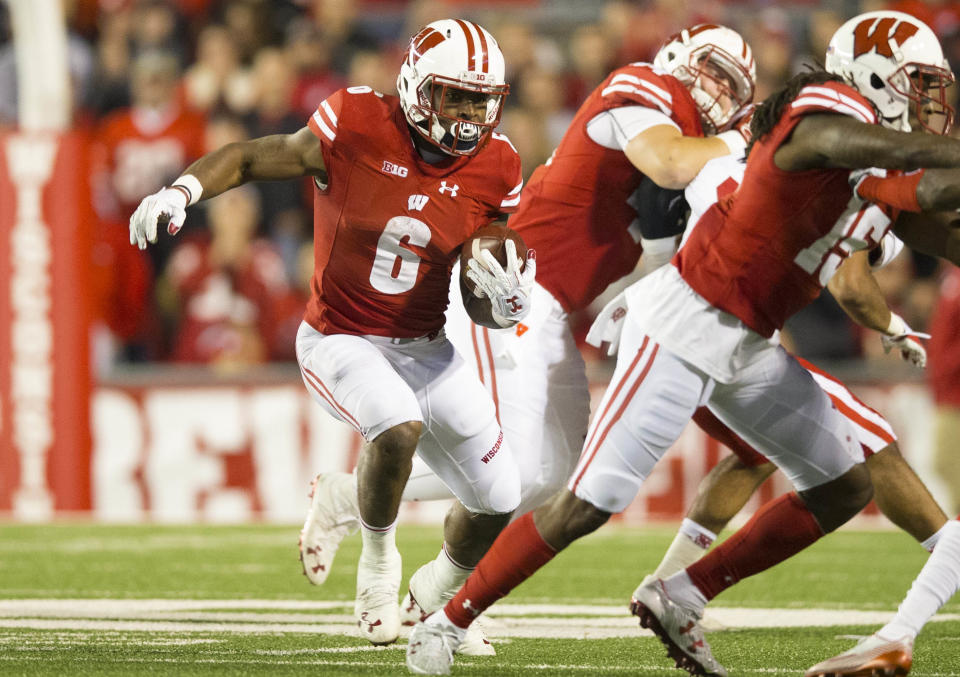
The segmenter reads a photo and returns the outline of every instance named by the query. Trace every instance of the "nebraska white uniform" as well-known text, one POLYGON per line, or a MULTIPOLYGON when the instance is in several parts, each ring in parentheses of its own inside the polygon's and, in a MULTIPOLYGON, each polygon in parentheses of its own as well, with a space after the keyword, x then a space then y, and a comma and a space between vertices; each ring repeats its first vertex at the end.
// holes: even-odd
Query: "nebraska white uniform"
POLYGON ((782 469, 798 490, 807 490, 843 475, 861 454, 854 429, 804 367, 778 344, 775 333, 789 316, 813 300, 848 253, 879 243, 891 224, 873 224, 862 233, 852 229, 850 216, 863 206, 850 190, 848 170, 836 169, 789 173, 776 168, 772 156, 806 114, 826 112, 851 116, 870 124, 877 122, 870 104, 845 84, 830 82, 802 89, 770 133, 753 145, 741 189, 713 204, 699 220, 671 265, 662 267, 627 290, 628 309, 616 370, 590 429, 582 457, 568 485, 577 496, 606 511, 620 512, 628 505, 655 464, 678 437, 698 406, 706 404, 717 417, 782 469))
MULTIPOLYGON (((684 86, 672 76, 647 64, 635 63, 612 71, 581 107, 551 159, 534 172, 509 223, 538 254, 538 278, 533 295, 531 314, 513 329, 491 330, 474 325, 463 309, 457 280, 451 285, 446 334, 479 375, 497 405, 499 419, 521 472, 522 500, 517 516, 538 506, 563 486, 576 464, 588 428, 589 392, 584 363, 567 320, 568 313, 585 308, 611 283, 632 272, 642 252, 638 216, 632 197, 643 177, 624 155, 623 148, 632 137, 655 125, 669 125, 692 137, 703 136, 698 109, 684 86)), ((415 464, 403 498, 441 498, 421 464, 415 464)))
POLYGON ((503 211, 510 211, 522 186, 519 156, 504 136, 496 134, 474 157, 448 159, 433 165, 424 162, 414 148, 398 99, 359 86, 336 92, 321 104, 308 123, 322 147, 329 179, 326 185, 318 184, 315 196, 315 266, 311 298, 297 338, 297 355, 304 382, 312 396, 327 412, 357 429, 369 442, 396 424, 420 420, 424 427, 417 453, 469 510, 478 513, 508 513, 519 504, 520 484, 514 459, 497 422, 494 404, 472 368, 467 366, 444 336, 443 325, 451 269, 464 240, 503 211))

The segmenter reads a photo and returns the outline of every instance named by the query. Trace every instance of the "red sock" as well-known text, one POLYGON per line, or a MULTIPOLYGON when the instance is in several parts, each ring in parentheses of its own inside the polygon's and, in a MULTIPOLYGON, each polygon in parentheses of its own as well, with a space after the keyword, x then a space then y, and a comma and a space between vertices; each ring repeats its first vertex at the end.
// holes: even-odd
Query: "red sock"
POLYGON ((818 540, 824 534, 812 514, 796 493, 791 492, 763 505, 746 524, 722 544, 688 568, 687 572, 693 582, 709 600, 742 579, 767 569, 799 552, 818 540))
POLYGON ((556 551, 543 540, 534 524, 532 513, 527 513, 512 523, 501 533, 460 590, 446 606, 444 610, 448 618, 458 627, 467 628, 476 617, 495 602, 505 596, 514 588, 532 575, 555 556, 556 551))

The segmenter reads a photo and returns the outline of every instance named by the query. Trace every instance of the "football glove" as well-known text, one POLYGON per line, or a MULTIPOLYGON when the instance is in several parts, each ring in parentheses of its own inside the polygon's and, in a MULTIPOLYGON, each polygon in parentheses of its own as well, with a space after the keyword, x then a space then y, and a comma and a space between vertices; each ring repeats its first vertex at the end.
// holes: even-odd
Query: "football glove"
POLYGON ((899 350, 903 359, 920 368, 924 368, 926 363, 926 352, 923 346, 917 339, 927 339, 931 338, 930 334, 913 331, 899 315, 891 312, 891 319, 886 334, 881 336, 881 340, 885 353, 889 354, 891 350, 895 349, 899 350))
POLYGON ((187 198, 184 192, 175 188, 164 188, 159 191, 144 198, 131 217, 129 224, 130 245, 136 245, 141 249, 145 249, 148 242, 155 243, 157 239, 157 232, 158 226, 166 226, 167 232, 171 235, 175 235, 182 227, 185 217, 185 209, 187 205, 187 198))
POLYGON ((507 264, 506 269, 500 264, 489 250, 482 250, 477 258, 469 258, 466 275, 476 286, 475 292, 490 299, 491 303, 491 315, 498 325, 505 328, 513 326, 527 315, 530 309, 530 300, 536 273, 536 252, 532 249, 528 250, 525 263, 517 255, 515 243, 511 240, 505 241, 507 264))

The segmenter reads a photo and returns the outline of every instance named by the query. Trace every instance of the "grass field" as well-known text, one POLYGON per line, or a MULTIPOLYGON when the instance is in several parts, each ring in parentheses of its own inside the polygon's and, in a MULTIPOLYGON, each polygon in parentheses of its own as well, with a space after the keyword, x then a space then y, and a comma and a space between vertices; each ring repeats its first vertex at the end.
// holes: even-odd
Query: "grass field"
MULTIPOLYGON (((229 527, 125 527, 66 524, 48 526, 0 525, 0 675, 405 675, 403 641, 388 648, 373 648, 354 636, 351 615, 358 536, 346 540, 326 585, 315 589, 301 576, 296 547, 297 527, 259 526, 229 527)), ((637 581, 654 567, 673 534, 671 529, 607 527, 569 549, 490 612, 485 625, 498 651, 497 657, 457 658, 454 675, 679 675, 655 638, 640 631, 625 606, 637 581)), ((831 536, 790 562, 732 588, 713 602, 712 617, 732 629, 710 633, 715 654, 732 675, 799 675, 811 664, 846 647, 887 619, 927 557, 920 547, 902 533, 844 532, 831 536)), ((942 610, 938 622, 928 625, 917 644, 913 676, 960 676, 960 602, 957 598, 942 610)), ((440 528, 403 527, 398 535, 407 576, 437 552, 440 528)))

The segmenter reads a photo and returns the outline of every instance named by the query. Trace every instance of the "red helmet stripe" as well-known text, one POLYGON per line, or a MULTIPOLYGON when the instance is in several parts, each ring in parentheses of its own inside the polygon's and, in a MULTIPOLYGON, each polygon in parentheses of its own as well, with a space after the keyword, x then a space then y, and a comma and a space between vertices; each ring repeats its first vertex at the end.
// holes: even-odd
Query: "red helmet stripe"
POLYGON ((465 21, 458 19, 455 22, 460 26, 464 33, 467 44, 467 60, 468 66, 472 70, 476 69, 475 67, 471 67, 471 64, 475 64, 476 60, 476 47, 474 38, 465 21))
POLYGON ((688 35, 692 37, 698 34, 707 30, 717 29, 721 27, 714 24, 699 24, 688 29, 688 35))

